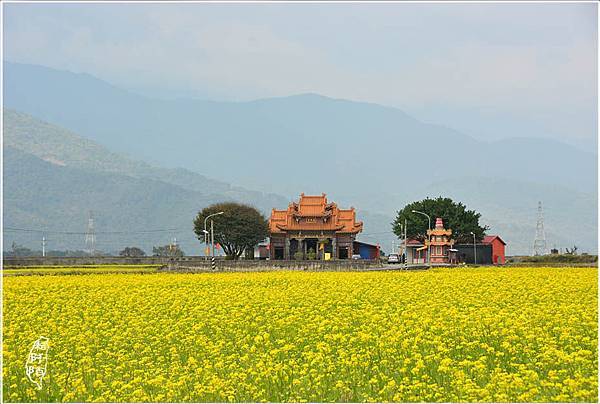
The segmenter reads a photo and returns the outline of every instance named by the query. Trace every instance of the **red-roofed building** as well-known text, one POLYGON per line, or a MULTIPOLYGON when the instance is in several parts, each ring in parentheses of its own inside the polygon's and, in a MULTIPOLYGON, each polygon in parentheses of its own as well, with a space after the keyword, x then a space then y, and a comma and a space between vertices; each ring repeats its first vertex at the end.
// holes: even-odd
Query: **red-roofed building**
POLYGON ((505 264, 505 249, 506 243, 497 235, 490 235, 483 238, 482 243, 483 244, 492 246, 492 263, 495 265, 501 264, 505 264))
POLYGON ((455 247, 458 251, 458 257, 459 261, 469 264, 488 265, 501 265, 505 264, 505 250, 506 244, 498 235, 492 235, 488 236, 484 236, 483 240, 474 246, 472 243, 468 243, 456 244, 455 247))

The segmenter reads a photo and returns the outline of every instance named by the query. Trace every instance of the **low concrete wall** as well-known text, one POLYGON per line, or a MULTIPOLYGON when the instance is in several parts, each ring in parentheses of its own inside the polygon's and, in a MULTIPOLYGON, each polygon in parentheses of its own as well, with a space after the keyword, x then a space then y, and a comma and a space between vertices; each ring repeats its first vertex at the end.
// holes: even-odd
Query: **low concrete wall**
POLYGON ((515 263, 508 263, 501 266, 512 267, 559 267, 563 268, 574 267, 598 267, 598 263, 562 263, 550 262, 546 263, 524 262, 517 262, 515 263))
MULTIPOLYGON (((216 272, 223 272, 267 271, 287 270, 316 271, 334 271, 357 270, 365 270, 375 266, 381 266, 380 262, 376 260, 337 260, 333 261, 301 260, 243 260, 237 261, 225 260, 221 260, 216 263, 216 272)), ((161 268, 161 271, 170 272, 213 272, 210 261, 191 262, 173 261, 161 268)))
MULTIPOLYGON (((93 256, 89 257, 3 257, 3 266, 13 266, 17 267, 24 266, 71 266, 94 265, 160 265, 169 263, 169 258, 163 257, 138 257, 134 258, 126 257, 100 256, 93 256)), ((182 257, 181 260, 186 260, 197 261, 205 257, 182 257)))
MULTIPOLYGON (((176 258, 156 257, 139 257, 135 258, 103 256, 96 256, 92 257, 4 257, 3 262, 4 267, 51 266, 64 266, 115 265, 166 265, 165 270, 200 271, 210 269, 211 262, 203 256, 189 256, 176 258)), ((381 263, 375 260, 298 261, 292 260, 240 260, 236 261, 228 260, 218 257, 216 261, 217 270, 235 270, 239 271, 252 270, 259 268, 274 270, 285 269, 308 270, 338 270, 367 268, 381 263)))

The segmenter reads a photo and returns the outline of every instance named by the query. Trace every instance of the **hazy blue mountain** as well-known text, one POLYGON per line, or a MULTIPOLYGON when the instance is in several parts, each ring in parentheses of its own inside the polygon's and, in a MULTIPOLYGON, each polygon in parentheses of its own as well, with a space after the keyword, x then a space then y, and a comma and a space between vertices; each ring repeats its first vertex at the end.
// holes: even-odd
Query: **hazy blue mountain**
MULTIPOLYGON (((575 244, 596 251, 595 219, 597 194, 597 156, 555 141, 527 138, 522 133, 498 142, 481 142, 449 128, 419 122, 398 109, 372 104, 333 99, 312 94, 237 103, 190 100, 155 100, 122 90, 86 74, 76 74, 38 66, 4 63, 4 104, 69 129, 114 151, 172 169, 161 169, 151 175, 146 168, 124 167, 120 172, 139 178, 153 178, 192 190, 213 189, 215 193, 224 193, 231 183, 269 193, 283 194, 286 201, 301 193, 325 193, 342 205, 354 205, 367 218, 364 238, 375 237, 386 243, 392 238, 389 225, 395 213, 404 203, 426 196, 450 195, 469 202, 471 208, 482 211, 485 217, 513 246, 512 253, 527 253, 535 231, 535 211, 537 200, 542 200, 549 210, 557 207, 557 215, 548 213, 547 226, 559 247, 575 244), (570 196, 582 204, 570 207, 559 197, 570 196), (583 218, 595 227, 579 226, 583 218)), ((282 206, 276 199, 268 199, 272 206, 282 206)))
POLYGON ((597 156, 558 142, 542 139, 523 139, 523 134, 515 134, 515 138, 489 143, 481 142, 448 128, 419 122, 397 109, 372 104, 333 99, 312 94, 239 103, 190 100, 154 100, 122 90, 86 74, 77 74, 29 65, 4 63, 4 105, 68 128, 114 150, 170 167, 184 167, 227 182, 290 196, 302 192, 320 192, 324 189, 372 209, 372 193, 391 187, 410 187, 418 176, 421 183, 470 175, 505 178, 564 185, 584 191, 596 190, 597 156))
POLYGON ((241 200, 250 203, 267 213, 274 206, 287 203, 287 199, 278 195, 252 191, 239 187, 235 187, 223 182, 210 179, 202 175, 181 168, 171 169, 156 167, 141 161, 132 159, 121 154, 113 152, 102 146, 65 129, 37 119, 27 114, 4 108, 4 144, 34 155, 42 159, 55 164, 75 168, 121 174, 133 177, 155 179, 193 191, 199 191, 205 194, 217 194, 221 197, 236 200, 241 200))
POLYGON ((187 253, 199 252, 202 248, 194 239, 191 227, 191 220, 198 208, 212 201, 210 197, 155 180, 135 178, 113 173, 103 173, 51 163, 9 146, 4 147, 4 242, 7 249, 13 241, 27 246, 40 248, 42 233, 12 232, 9 228, 42 229, 51 231, 46 236, 49 249, 71 249, 84 247, 84 234, 57 234, 52 231, 73 232, 82 232, 86 230, 88 210, 93 210, 97 232, 132 231, 148 229, 178 229, 171 232, 97 235, 97 248, 104 251, 115 251, 127 245, 137 245, 149 253, 153 245, 165 245, 176 236, 187 253))
MULTIPOLYGON (((161 169, 110 151, 104 147, 64 129, 36 119, 26 114, 4 109, 4 226, 9 227, 77 232, 85 231, 88 211, 92 210, 96 218, 96 227, 99 232, 123 232, 152 229, 176 229, 176 231, 151 233, 98 235, 98 248, 110 251, 129 245, 138 245, 150 252, 152 245, 165 244, 175 236, 187 253, 199 253, 200 247, 193 234, 191 221, 198 210, 211 203, 226 200, 241 201, 255 205, 266 214, 275 206, 285 206, 288 200, 277 195, 251 191, 236 187, 181 169, 161 169)), ((83 248, 84 235, 62 235, 48 233, 49 249, 83 248)), ((37 248, 42 234, 6 231, 4 242, 8 247, 13 241, 37 248)))
MULTIPOLYGON (((169 242, 175 236, 188 254, 199 254, 200 247, 193 234, 191 221, 198 210, 211 203, 230 200, 253 204, 267 216, 273 208, 285 208, 289 200, 281 196, 253 191, 216 181, 183 169, 168 169, 157 167, 123 156, 65 129, 37 119, 27 114, 4 109, 4 226, 10 228, 75 232, 85 232, 88 210, 94 211, 99 249, 115 251, 127 245, 137 245, 149 252, 152 246, 169 242), (177 229, 169 232, 126 234, 120 233, 150 229, 177 229), (102 232, 118 233, 103 236, 102 232)), ((51 249, 83 248, 84 235, 78 234, 57 234, 50 232, 46 236, 51 249)), ((39 250, 42 233, 15 232, 8 230, 3 237, 7 248, 14 241, 39 250)), ((381 220, 371 220, 368 212, 361 211, 361 219, 367 222, 366 231, 381 231, 381 228, 370 229, 381 224, 381 220)), ((383 221, 386 231, 390 220, 386 217, 383 221)))
MULTIPOLYGON (((48 249, 84 249, 84 234, 58 234, 54 232, 86 232, 88 210, 93 211, 97 235, 97 248, 106 252, 118 251, 126 246, 138 246, 151 253, 152 246, 168 244, 175 238, 187 254, 201 255, 202 247, 194 236, 192 221, 198 210, 212 203, 227 200, 249 201, 220 194, 213 194, 194 191, 162 181, 146 178, 138 178, 121 174, 66 166, 57 161, 44 160, 10 146, 4 146, 4 244, 8 250, 13 241, 31 248, 40 249, 42 233, 10 231, 10 228, 47 230, 48 249), (171 231, 154 231, 163 229, 174 229, 171 231)), ((286 204, 285 199, 278 204, 286 204)), ((263 201, 263 205, 271 203, 263 201)))

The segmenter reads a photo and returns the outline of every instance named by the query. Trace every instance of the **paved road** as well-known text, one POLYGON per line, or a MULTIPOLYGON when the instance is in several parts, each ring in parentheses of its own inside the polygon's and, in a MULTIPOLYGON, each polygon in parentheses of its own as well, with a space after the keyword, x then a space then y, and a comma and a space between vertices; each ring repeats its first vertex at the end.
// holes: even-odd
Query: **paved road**
POLYGON ((382 264, 384 265, 370 268, 366 268, 366 270, 375 271, 399 270, 401 271, 404 270, 425 270, 429 269, 429 267, 425 265, 419 264, 410 264, 407 266, 400 264, 382 264))

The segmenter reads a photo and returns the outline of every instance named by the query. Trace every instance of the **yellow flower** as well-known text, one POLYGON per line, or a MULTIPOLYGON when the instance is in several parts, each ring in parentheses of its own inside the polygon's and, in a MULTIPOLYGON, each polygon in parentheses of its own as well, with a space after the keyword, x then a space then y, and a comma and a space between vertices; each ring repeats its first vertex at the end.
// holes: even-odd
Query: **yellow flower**
POLYGON ((370 401, 501 401, 594 401, 598 388, 597 331, 597 268, 483 268, 437 269, 421 272, 284 272, 192 274, 116 274, 109 271, 83 276, 24 276, 4 278, 3 390, 10 401, 212 402, 217 401, 261 402, 370 401), (23 364, 31 344, 42 334, 51 340, 44 390, 38 391, 24 375, 23 364))

